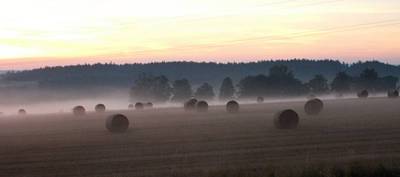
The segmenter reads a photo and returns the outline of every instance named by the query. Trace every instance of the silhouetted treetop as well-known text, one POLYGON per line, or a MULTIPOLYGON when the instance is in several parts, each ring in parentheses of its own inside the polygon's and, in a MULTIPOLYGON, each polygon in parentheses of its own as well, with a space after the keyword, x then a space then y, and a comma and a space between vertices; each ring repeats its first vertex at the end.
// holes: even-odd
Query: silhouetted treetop
POLYGON ((230 77, 226 77, 222 82, 219 93, 219 98, 222 100, 232 99, 235 93, 235 90, 232 79, 230 77))
POLYGON ((160 76, 154 76, 150 75, 142 74, 139 78, 135 80, 133 87, 131 89, 130 95, 131 99, 135 101, 146 102, 162 102, 169 101, 171 95, 171 91, 172 89, 169 82, 168 78, 162 75, 160 76))
POLYGON ((214 99, 215 95, 213 88, 210 84, 206 83, 202 84, 199 88, 198 87, 195 93, 195 98, 197 98, 201 100, 210 100, 214 99))
POLYGON ((310 92, 316 94, 323 94, 328 92, 329 90, 329 85, 327 80, 323 75, 319 74, 317 74, 316 76, 307 83, 306 84, 310 92))
POLYGON ((282 65, 278 65, 270 68, 268 77, 264 75, 250 76, 246 77, 239 82, 239 89, 240 97, 245 97, 250 98, 248 97, 265 96, 297 96, 303 94, 307 92, 306 88, 302 82, 296 78, 294 76, 291 70, 289 70, 286 66, 282 65))
POLYGON ((155 75, 163 75, 172 80, 176 80, 184 77, 190 81, 195 87, 206 82, 215 87, 220 86, 222 80, 228 75, 234 83, 249 75, 270 74, 296 75, 296 78, 304 82, 310 80, 317 74, 323 74, 328 81, 332 80, 338 72, 345 71, 351 76, 359 76, 362 71, 367 68, 375 69, 382 76, 392 75, 393 76, 400 76, 400 68, 397 66, 386 64, 377 61, 365 62, 359 62, 351 65, 334 60, 319 60, 293 59, 291 60, 283 60, 263 61, 244 63, 228 63, 198 62, 162 62, 143 64, 136 63, 134 64, 115 64, 111 63, 99 64, 88 64, 67 66, 47 67, 23 71, 9 72, 3 75, 3 79, 7 81, 26 81, 38 83, 40 88, 68 88, 102 86, 117 86, 130 87, 133 82, 138 78, 141 73, 145 73, 155 75), (283 64, 287 68, 281 68, 277 67, 269 73, 267 72, 274 66, 282 66, 283 64), (290 74, 281 69, 291 70, 290 74))
POLYGON ((350 76, 345 72, 340 72, 338 73, 337 73, 331 84, 331 90, 335 92, 343 94, 343 93, 348 92, 350 91, 352 82, 352 77, 350 76))
POLYGON ((178 79, 180 80, 176 80, 173 82, 173 86, 172 91, 173 89, 172 96, 172 101, 175 102, 183 102, 187 100, 193 96, 192 88, 189 81, 186 79, 178 79))

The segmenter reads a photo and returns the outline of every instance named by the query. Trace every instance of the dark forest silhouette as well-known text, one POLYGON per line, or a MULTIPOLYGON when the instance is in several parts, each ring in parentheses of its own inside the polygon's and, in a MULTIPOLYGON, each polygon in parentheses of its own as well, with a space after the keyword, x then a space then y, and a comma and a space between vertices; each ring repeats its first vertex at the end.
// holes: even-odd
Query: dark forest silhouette
POLYGON ((25 71, 9 72, 3 75, 3 80, 17 82, 36 82, 40 88, 48 88, 52 89, 57 88, 79 88, 104 86, 115 87, 130 87, 134 81, 140 77, 144 73, 152 75, 163 75, 171 80, 188 79, 193 85, 197 87, 206 82, 215 87, 219 85, 224 78, 229 77, 235 82, 239 82, 243 78, 250 75, 256 76, 260 74, 267 75, 271 67, 279 65, 287 66, 290 71, 295 75, 297 79, 303 82, 307 82, 315 76, 319 74, 324 76, 328 81, 332 81, 338 72, 345 72, 351 76, 357 76, 364 70, 368 68, 375 69, 380 75, 385 76, 391 75, 396 77, 400 76, 400 67, 382 63, 377 61, 363 62, 348 64, 335 60, 316 60, 294 59, 292 60, 284 60, 264 61, 245 63, 230 63, 224 64, 208 62, 196 63, 198 62, 166 62, 143 64, 91 64, 68 66, 47 67, 25 71))
MULTIPOLYGON (((35 90, 54 93, 63 93, 67 91, 73 96, 72 92, 81 93, 88 97, 100 95, 118 88, 125 90, 130 89, 130 97, 132 101, 148 101, 163 102, 167 101, 182 102, 192 97, 208 100, 218 99, 224 101, 237 98, 254 98, 259 96, 270 97, 315 95, 331 94, 340 95, 347 92, 355 93, 366 88, 371 92, 385 92, 396 88, 398 79, 400 75, 400 67, 375 61, 348 64, 332 60, 279 60, 277 61, 265 61, 246 63, 230 63, 226 64, 185 62, 168 62, 144 64, 102 64, 48 67, 24 71, 10 72, 3 75, 0 81, 6 83, 1 89, 0 97, 5 98, 11 95, 18 97, 18 90, 25 92, 35 90)), ((63 97, 54 94, 47 99, 63 97)), ((33 97, 38 96, 33 93, 33 97)))
POLYGON ((186 100, 192 97, 203 100, 213 100, 217 98, 224 100, 236 98, 255 98, 259 96, 268 97, 280 97, 310 95, 321 95, 333 93, 336 95, 341 95, 366 89, 372 93, 377 92, 382 92, 397 89, 398 78, 393 76, 380 77, 378 73, 373 69, 368 68, 362 71, 359 76, 351 76, 344 72, 338 72, 331 83, 322 75, 318 74, 308 81, 304 82, 296 78, 292 71, 287 66, 281 65, 276 65, 269 69, 268 75, 261 74, 252 76, 246 76, 237 83, 236 89, 232 80, 228 77, 223 80, 219 89, 219 93, 218 98, 215 94, 214 89, 209 83, 204 83, 193 92, 191 84, 187 79, 177 80, 173 82, 172 88, 169 81, 165 76, 156 76, 146 75, 135 81, 134 86, 131 90, 131 99, 145 101, 167 101, 172 94, 173 101, 181 101, 186 100))

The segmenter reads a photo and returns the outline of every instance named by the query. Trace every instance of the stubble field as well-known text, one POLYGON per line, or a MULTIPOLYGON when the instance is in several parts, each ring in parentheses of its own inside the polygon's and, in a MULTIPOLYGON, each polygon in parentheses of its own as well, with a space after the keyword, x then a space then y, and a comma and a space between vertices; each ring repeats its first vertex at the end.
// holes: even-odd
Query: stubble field
MULTIPOLYGON (((400 99, 372 98, 368 99, 341 99, 324 101, 325 107, 322 113, 316 116, 305 115, 303 108, 305 101, 240 105, 240 113, 235 114, 227 113, 224 106, 211 106, 207 113, 186 112, 181 108, 154 108, 141 111, 127 110, 114 110, 101 114, 92 112, 88 112, 86 116, 76 117, 69 113, 28 115, 24 116, 8 116, 0 118, 0 176, 9 177, 25 177, 102 176, 106 177, 133 176, 199 176, 214 170, 267 167, 276 168, 284 177, 285 170, 314 164, 327 163, 343 164, 355 161, 382 162, 389 165, 400 167, 400 99), (288 108, 294 109, 300 116, 299 128, 292 130, 279 130, 274 127, 273 117, 276 112, 288 108), (130 130, 122 134, 111 134, 105 128, 105 118, 112 113, 123 113, 130 119, 130 130)), ((87 107, 88 111, 92 110, 92 107, 87 107)))

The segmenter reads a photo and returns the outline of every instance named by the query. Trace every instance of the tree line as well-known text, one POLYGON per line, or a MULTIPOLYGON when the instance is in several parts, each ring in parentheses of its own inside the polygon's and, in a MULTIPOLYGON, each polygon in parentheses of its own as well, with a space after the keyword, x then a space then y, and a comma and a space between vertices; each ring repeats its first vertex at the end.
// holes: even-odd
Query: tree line
POLYGON ((246 76, 259 74, 268 75, 268 71, 271 67, 279 65, 286 65, 292 72, 296 74, 296 78, 304 82, 308 81, 313 78, 316 74, 323 74, 327 80, 331 81, 339 71, 343 71, 352 76, 358 76, 365 68, 374 68, 379 74, 386 75, 400 76, 400 67, 376 61, 360 62, 349 64, 334 60, 319 60, 294 59, 290 60, 277 60, 242 63, 187 62, 166 62, 139 64, 121 64, 105 63, 89 64, 66 66, 46 67, 29 70, 19 71, 11 71, 1 76, 1 80, 16 82, 36 82, 39 88, 61 89, 70 88, 74 89, 94 87, 119 87, 128 88, 143 73, 147 73, 155 76, 162 75, 171 80, 181 79, 183 76, 190 81, 193 86, 200 86, 203 82, 207 82, 214 87, 218 87, 221 81, 228 76, 236 83, 246 76))
POLYGON ((239 98, 254 98, 259 96, 268 97, 277 97, 296 96, 309 95, 307 94, 320 95, 334 93, 339 95, 366 89, 372 92, 385 92, 389 90, 397 89, 398 78, 394 76, 388 76, 380 77, 378 73, 375 69, 369 68, 365 69, 357 76, 352 76, 345 72, 338 72, 334 77, 330 83, 323 74, 317 74, 309 80, 304 82, 297 78, 287 66, 283 65, 277 65, 270 68, 267 74, 250 75, 241 79, 235 85, 231 77, 225 77, 222 81, 218 90, 215 90, 212 85, 206 82, 194 89, 188 79, 178 79, 171 82, 165 75, 155 76, 148 74, 142 74, 135 80, 134 85, 131 89, 130 96, 133 101, 147 101, 164 102, 168 101, 177 102, 182 102, 192 97, 204 100, 215 100, 213 99, 225 100, 239 98))

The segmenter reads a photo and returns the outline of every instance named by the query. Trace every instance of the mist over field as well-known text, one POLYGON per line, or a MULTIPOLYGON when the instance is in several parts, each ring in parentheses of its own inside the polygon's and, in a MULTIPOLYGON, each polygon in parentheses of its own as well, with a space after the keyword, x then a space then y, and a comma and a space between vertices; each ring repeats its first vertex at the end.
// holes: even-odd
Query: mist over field
POLYGON ((0 177, 400 177, 400 0, 166 0, 10 0, 0 3, 0 177))
MULTIPOLYGON (((400 103, 398 87, 398 76, 388 74, 394 71, 379 72, 375 67, 365 67, 360 73, 351 75, 348 71, 338 71, 330 80, 322 73, 316 74, 309 79, 300 79, 287 65, 273 65, 263 73, 251 74, 235 79, 227 76, 215 84, 192 76, 172 79, 162 74, 143 73, 121 80, 113 79, 112 74, 103 75, 104 81, 99 77, 61 72, 51 68, 4 74, 1 79, 0 96, 0 145, 0 171, 10 177, 31 176, 36 177, 71 176, 108 176, 116 174, 123 176, 176 176, 212 177, 235 176, 263 177, 268 176, 291 177, 304 176, 315 177, 323 170, 327 177, 339 177, 341 173, 351 177, 367 176, 376 177, 398 176, 400 169, 399 138, 400 113, 398 107, 400 103), (64 79, 47 78, 49 70, 64 79)), ((76 66, 62 68, 72 72, 76 66)))
MULTIPOLYGON (((383 74, 392 73, 396 74, 397 70, 392 66, 386 65, 376 62, 359 63, 360 67, 348 67, 354 69, 343 72, 339 72, 329 80, 322 74, 316 74, 310 80, 298 79, 298 75, 291 70, 298 65, 302 67, 302 62, 310 64, 329 63, 333 61, 324 61, 316 62, 308 60, 301 61, 291 60, 292 61, 272 62, 278 64, 267 68, 265 72, 234 79, 227 77, 210 85, 206 78, 196 79, 196 75, 188 75, 189 80, 182 74, 178 79, 173 80, 163 75, 148 74, 144 73, 127 77, 125 81, 119 80, 116 73, 121 73, 120 69, 112 69, 98 77, 94 72, 92 76, 88 76, 84 68, 100 68, 115 67, 111 65, 99 65, 71 66, 63 68, 50 68, 4 73, 1 78, 0 104, 3 115, 15 115, 19 109, 25 109, 29 114, 70 113, 75 106, 82 105, 89 111, 94 111, 94 106, 100 103, 107 105, 107 110, 126 110, 129 104, 153 102, 157 108, 170 107, 181 107, 185 101, 192 97, 207 101, 209 105, 223 105, 228 101, 233 99, 245 104, 254 103, 259 96, 265 97, 265 103, 300 101, 304 101, 312 97, 316 97, 327 100, 333 99, 356 98, 356 93, 366 88, 370 91, 370 97, 383 97, 387 95, 387 91, 397 89, 397 76, 383 75, 378 71, 382 71, 382 65, 392 70, 384 70, 383 74), (365 69, 359 72, 359 76, 347 74, 353 70, 358 70, 363 64, 365 69), (62 70, 79 73, 71 75, 62 70), (288 63, 289 67, 280 63, 288 63), (373 66, 370 70, 369 66, 373 66)), ((246 69, 247 64, 237 65, 246 69)), ((143 67, 151 67, 155 64, 148 64, 143 67)), ((231 64, 222 64, 221 66, 227 67, 231 64)), ((263 66, 265 61, 257 64, 263 66)), ((190 63, 196 67, 197 63, 190 63)), ((178 65, 186 63, 174 63, 178 65)), ((324 73, 331 73, 320 70, 324 73)))
MULTIPOLYGON (((138 102, 140 99, 131 98, 128 96, 129 90, 121 88, 114 88, 112 89, 107 89, 106 94, 102 91, 94 96, 93 95, 89 96, 85 93, 80 93, 77 91, 72 92, 68 91, 65 92, 61 91, 54 91, 50 94, 48 91, 38 94, 38 90, 30 94, 29 91, 15 91, 12 93, 21 96, 16 99, 10 98, 2 101, 1 106, 1 110, 2 116, 7 116, 16 115, 19 109, 25 109, 30 114, 68 113, 72 113, 72 108, 78 105, 82 105, 89 111, 94 111, 94 106, 101 103, 106 105, 108 110, 122 110, 127 109, 129 104, 138 102), (40 96, 31 97, 33 95, 42 95, 40 96)), ((310 99, 308 95, 298 96, 293 97, 285 96, 265 98, 264 102, 267 103, 294 102, 300 102, 310 99)), ((319 99, 327 100, 357 98, 357 95, 353 93, 349 93, 338 97, 334 94, 327 94, 318 96, 319 99)), ((178 107, 183 107, 183 102, 160 102, 153 105, 157 108, 178 107)), ((208 101, 209 105, 225 105, 227 101, 216 98, 208 101)), ((248 98, 236 99, 242 104, 254 104, 256 101, 256 97, 252 98, 248 98)), ((380 93, 374 93, 369 97, 386 97, 387 93, 382 92, 380 93)))
MULTIPOLYGON (((312 170, 326 170, 330 175, 332 168, 346 174, 361 174, 382 172, 397 175, 398 161, 399 136, 398 129, 400 113, 398 111, 399 100, 382 97, 364 99, 354 98, 324 99, 324 110, 318 115, 307 115, 303 110, 306 99, 287 99, 261 103, 239 101, 241 110, 237 113, 227 113, 224 105, 210 105, 208 112, 188 112, 183 110, 182 106, 132 110, 124 109, 108 110, 104 113, 87 112, 85 116, 75 116, 70 112, 47 114, 30 114, 22 116, 10 115, 0 119, 0 143, 4 145, 0 150, 2 164, 0 170, 8 176, 99 176, 106 174, 121 173, 128 176, 224 176, 231 173, 246 174, 256 177, 266 176, 273 173, 279 176, 290 176, 307 173, 309 177, 314 174, 312 170), (300 122, 297 128, 285 130, 277 129, 274 125, 274 116, 279 110, 294 109, 299 114, 300 122), (104 124, 107 117, 117 113, 126 115, 130 123, 130 127, 126 133, 114 134, 107 131, 104 124)), ((46 103, 37 107, 51 105, 46 103)), ((91 100, 83 103, 91 104, 91 100)))

